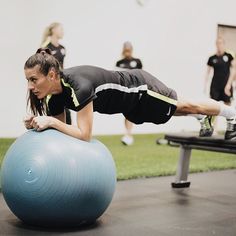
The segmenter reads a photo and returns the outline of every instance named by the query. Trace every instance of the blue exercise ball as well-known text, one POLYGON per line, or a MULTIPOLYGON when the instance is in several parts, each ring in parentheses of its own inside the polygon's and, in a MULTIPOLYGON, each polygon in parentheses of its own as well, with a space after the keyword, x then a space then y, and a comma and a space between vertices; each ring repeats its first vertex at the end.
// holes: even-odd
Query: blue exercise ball
POLYGON ((85 223, 93 222, 102 215, 109 205, 112 199, 115 190, 116 180, 116 174, 115 165, 111 153, 101 142, 94 140, 87 142, 71 137, 53 129, 49 129, 42 132, 37 132, 32 130, 27 132, 16 140, 11 146, 7 152, 2 165, 1 176, 2 193, 7 204, 13 213, 21 220, 26 223, 33 225, 45 226, 64 225, 76 226, 85 223))

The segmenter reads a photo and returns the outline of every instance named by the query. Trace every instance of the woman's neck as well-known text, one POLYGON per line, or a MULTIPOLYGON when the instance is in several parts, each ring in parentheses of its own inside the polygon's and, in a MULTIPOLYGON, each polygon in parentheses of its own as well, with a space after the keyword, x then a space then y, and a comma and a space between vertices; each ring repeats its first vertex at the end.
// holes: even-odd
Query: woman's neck
POLYGON ((226 52, 224 51, 217 51, 217 55, 220 56, 221 56, 226 52))
POLYGON ((56 81, 55 79, 54 86, 53 84, 51 94, 59 94, 63 92, 62 83, 61 85, 61 80, 59 77, 56 81))
POLYGON ((59 39, 55 36, 51 36, 51 40, 50 40, 52 44, 56 47, 60 46, 59 45, 59 39))

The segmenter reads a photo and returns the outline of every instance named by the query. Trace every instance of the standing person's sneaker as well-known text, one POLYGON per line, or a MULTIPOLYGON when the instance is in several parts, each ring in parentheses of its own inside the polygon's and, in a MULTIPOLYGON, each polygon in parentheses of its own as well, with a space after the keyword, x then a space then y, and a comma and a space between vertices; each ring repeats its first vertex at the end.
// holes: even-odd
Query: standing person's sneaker
POLYGON ((121 142, 125 145, 129 146, 133 144, 134 142, 134 140, 132 136, 126 135, 121 138, 121 142))
POLYGON ((230 119, 227 119, 227 126, 225 134, 225 139, 228 140, 236 140, 236 116, 230 119))
POLYGON ((211 116, 207 116, 203 117, 200 121, 201 128, 199 134, 200 137, 211 137, 214 131, 214 129, 212 123, 213 117, 211 116))

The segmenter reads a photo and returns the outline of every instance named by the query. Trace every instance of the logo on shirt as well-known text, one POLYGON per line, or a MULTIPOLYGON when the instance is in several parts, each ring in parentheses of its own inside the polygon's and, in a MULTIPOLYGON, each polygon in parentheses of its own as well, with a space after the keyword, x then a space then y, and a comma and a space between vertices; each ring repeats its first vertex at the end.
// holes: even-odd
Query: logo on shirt
POLYGON ((66 53, 66 51, 63 47, 60 51, 62 55, 65 55, 66 53))
POLYGON ((229 59, 227 55, 224 55, 223 58, 224 61, 227 62, 229 61, 229 59))
POLYGON ((215 64, 219 61, 217 59, 213 59, 212 63, 213 62, 215 64))
POLYGON ((133 68, 137 67, 137 62, 135 61, 131 61, 130 64, 131 67, 133 68))
POLYGON ((58 52, 55 50, 54 50, 50 52, 52 53, 50 54, 54 55, 58 52))
POLYGON ((119 65, 119 67, 124 68, 125 67, 125 63, 124 65, 123 63, 119 65))

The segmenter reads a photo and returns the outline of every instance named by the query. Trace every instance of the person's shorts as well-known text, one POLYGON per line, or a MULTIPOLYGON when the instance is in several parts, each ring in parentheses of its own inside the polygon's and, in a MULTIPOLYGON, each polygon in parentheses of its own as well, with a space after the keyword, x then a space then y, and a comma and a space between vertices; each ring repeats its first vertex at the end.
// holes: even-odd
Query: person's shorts
POLYGON ((218 101, 222 101, 226 103, 230 103, 232 98, 233 93, 233 89, 231 87, 231 96, 226 95, 224 91, 224 89, 222 89, 211 87, 210 92, 210 97, 215 100, 218 101))
POLYGON ((125 118, 132 122, 136 124, 141 124, 145 122, 150 122, 156 124, 161 124, 165 123, 172 117, 176 110, 177 106, 177 93, 173 90, 167 87, 167 86, 150 74, 144 71, 141 71, 143 77, 148 86, 148 90, 140 94, 140 99, 138 103, 133 110, 127 113, 124 113, 125 118))

